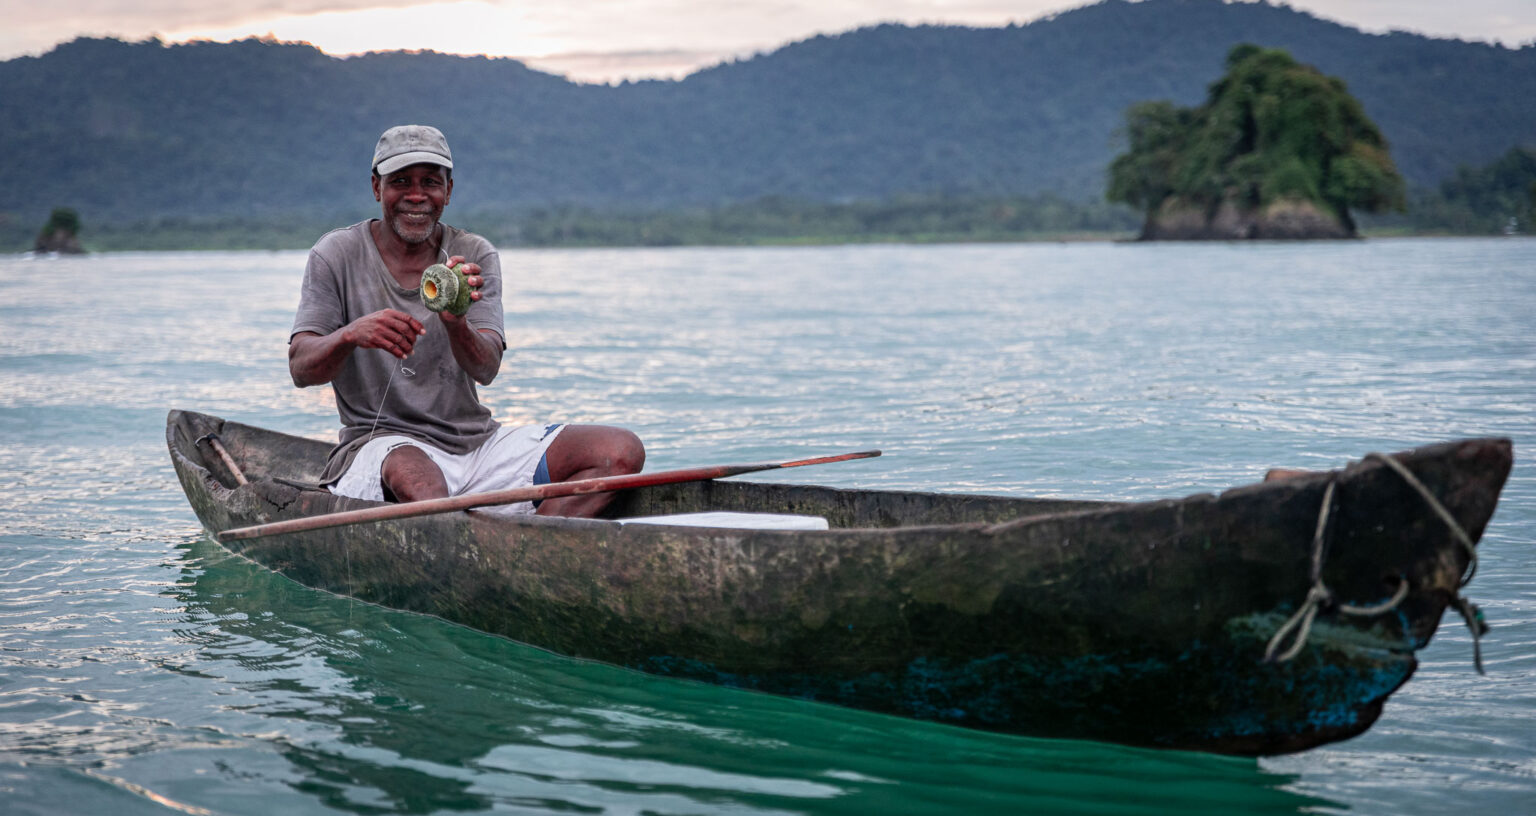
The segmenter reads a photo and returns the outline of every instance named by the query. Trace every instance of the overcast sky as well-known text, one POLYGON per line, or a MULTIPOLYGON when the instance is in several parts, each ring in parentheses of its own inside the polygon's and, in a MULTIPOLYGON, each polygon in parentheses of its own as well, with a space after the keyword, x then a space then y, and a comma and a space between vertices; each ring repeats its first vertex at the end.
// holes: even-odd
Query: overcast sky
MULTIPOLYGON (((269 34, 283 40, 307 41, 334 55, 398 49, 430 49, 444 52, 519 57, 542 69, 594 81, 647 76, 675 76, 722 59, 763 51, 819 33, 833 33, 880 22, 947 23, 988 26, 1027 21, 1087 3, 1077 0, 618 0, 458 0, 451 2, 405 0, 8 0, 0 35, 0 59, 42 52, 80 35, 110 35, 135 41, 157 35, 170 42, 201 38, 221 41, 269 34)), ((1288 0, 1290 6, 1368 31, 1404 30, 1434 36, 1493 42, 1513 47, 1536 42, 1536 0, 1288 0)))

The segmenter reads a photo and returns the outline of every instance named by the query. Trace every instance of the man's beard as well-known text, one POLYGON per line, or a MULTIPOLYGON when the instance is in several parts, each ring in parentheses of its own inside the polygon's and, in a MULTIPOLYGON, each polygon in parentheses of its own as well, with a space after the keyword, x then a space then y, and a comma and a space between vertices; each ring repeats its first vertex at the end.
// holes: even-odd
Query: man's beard
POLYGON ((428 216, 418 223, 414 223, 405 217, 408 213, 397 210, 392 215, 389 221, 391 230, 405 243, 411 245, 418 245, 426 242, 432 238, 438 221, 438 215, 432 212, 422 213, 410 213, 428 216))

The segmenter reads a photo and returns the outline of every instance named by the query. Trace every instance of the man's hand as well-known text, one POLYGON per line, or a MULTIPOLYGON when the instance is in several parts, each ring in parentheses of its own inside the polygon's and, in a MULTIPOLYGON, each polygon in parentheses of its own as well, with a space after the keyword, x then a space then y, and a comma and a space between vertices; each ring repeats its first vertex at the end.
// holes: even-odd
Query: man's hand
POLYGON ((357 319, 343 329, 343 341, 352 348, 373 348, 384 349, 398 358, 404 359, 410 354, 417 339, 425 334, 425 327, 410 315, 393 309, 384 309, 357 319))
MULTIPOLYGON (((458 364, 480 385, 487 385, 495 378, 500 366, 502 349, 499 336, 489 330, 475 330, 466 319, 469 315, 456 316, 445 310, 437 314, 447 330, 453 355, 458 364)), ((449 267, 462 263, 460 269, 466 276, 468 284, 471 288, 471 302, 478 301, 483 297, 479 289, 484 283, 481 267, 474 263, 466 263, 464 257, 455 255, 448 259, 449 267)))
MULTIPOLYGON (((457 266, 459 271, 466 275, 467 282, 471 289, 470 298, 472 302, 481 300, 482 295, 479 289, 485 283, 479 265, 471 262, 466 262, 463 256, 454 255, 449 258, 446 265, 451 269, 457 266)), ((464 320, 464 316, 455 316, 446 309, 438 313, 441 319, 452 328, 454 324, 464 320)))
POLYGON ((411 353, 417 338, 425 334, 425 328, 419 321, 397 310, 385 309, 360 318, 336 331, 324 336, 310 332, 301 332, 291 338, 289 348, 290 374, 296 386, 305 387, 333 382, 354 348, 382 348, 402 360, 411 353))

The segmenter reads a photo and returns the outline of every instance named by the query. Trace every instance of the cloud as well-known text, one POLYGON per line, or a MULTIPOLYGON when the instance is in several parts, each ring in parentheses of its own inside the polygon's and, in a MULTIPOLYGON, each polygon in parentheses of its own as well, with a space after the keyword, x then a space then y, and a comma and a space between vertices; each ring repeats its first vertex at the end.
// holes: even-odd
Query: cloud
POLYGON ((880 21, 946 22, 987 25, 1031 18, 1080 3, 1069 0, 770 0, 725 3, 709 0, 468 0, 435 3, 418 0, 254 0, 248 3, 211 3, 206 0, 47 0, 17 4, 0 36, 0 58, 41 51, 85 33, 139 39, 158 34, 175 41, 194 38, 234 39, 271 33, 283 39, 308 40, 333 53, 408 48, 503 55, 683 49, 733 53, 752 48, 766 48, 818 33, 840 31, 880 21))
POLYGON ((752 53, 711 50, 661 49, 657 50, 585 52, 572 52, 520 58, 529 66, 537 70, 564 76, 573 81, 592 83, 616 83, 622 80, 659 79, 679 79, 702 68, 737 58, 749 57, 752 53))
POLYGON ((24 53, 41 53, 55 45, 83 35, 112 36, 136 40, 174 30, 206 28, 241 30, 253 35, 263 33, 263 21, 278 17, 351 12, 372 8, 421 6, 422 0, 254 0, 244 3, 227 3, 204 0, 34 0, 12 4, 6 10, 4 27, 0 29, 0 59, 24 53))
POLYGON ((1512 47, 1536 40, 1536 9, 1530 0, 1461 0, 1454 2, 1439 0, 1290 0, 1289 5, 1317 16, 1376 33, 1397 30, 1428 35, 1499 43, 1512 47))
MULTIPOLYGON (((34 0, 12 4, 0 33, 0 59, 42 51, 80 35, 111 35, 136 40, 157 34, 170 41, 197 39, 229 40, 271 34, 280 39, 307 41, 334 55, 374 50, 419 49, 516 57, 577 74, 609 62, 610 78, 645 75, 643 64, 654 65, 657 75, 673 76, 690 64, 702 65, 771 48, 820 33, 834 33, 881 22, 942 23, 989 26, 1028 21, 1086 4, 1092 0, 628 0, 255 0, 244 3, 216 3, 205 0, 34 0)), ((1368 31, 1405 30, 1437 36, 1487 40, 1513 46, 1536 39, 1536 19, 1529 0, 1287 0, 1292 7, 1368 31)))

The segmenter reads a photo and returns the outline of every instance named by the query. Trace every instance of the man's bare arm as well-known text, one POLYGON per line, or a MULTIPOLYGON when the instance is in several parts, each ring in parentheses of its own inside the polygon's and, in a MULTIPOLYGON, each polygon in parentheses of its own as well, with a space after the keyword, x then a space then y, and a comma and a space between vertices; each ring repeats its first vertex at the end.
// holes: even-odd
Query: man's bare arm
MULTIPOLYGON (((489 385, 499 371, 503 348, 502 340, 496 332, 486 329, 475 330, 463 316, 456 316, 445 310, 439 313, 441 320, 448 332, 452 352, 459 366, 480 385, 489 385)), ((448 266, 453 267, 457 265, 466 276, 466 281, 471 288, 470 301, 478 301, 483 297, 480 288, 484 282, 479 264, 464 261, 463 256, 455 255, 448 260, 448 266)))
POLYGON ((363 317, 327 335, 310 332, 300 332, 291 338, 289 348, 290 374, 296 386, 305 387, 327 383, 335 379, 352 351, 358 348, 381 348, 402 359, 409 355, 417 338, 424 334, 424 328, 420 322, 402 312, 386 309, 363 317))
POLYGON ((488 329, 475 329, 463 317, 455 317, 446 312, 441 313, 443 323, 448 333, 453 354, 460 367, 480 385, 489 385, 498 373, 502 357, 502 343, 499 335, 488 329))

